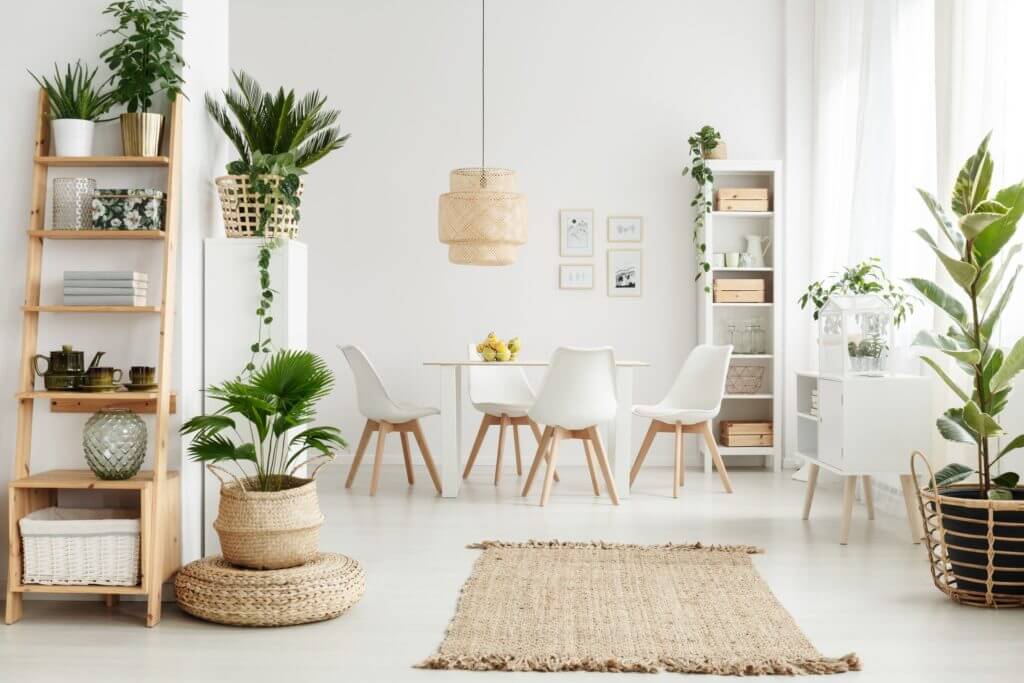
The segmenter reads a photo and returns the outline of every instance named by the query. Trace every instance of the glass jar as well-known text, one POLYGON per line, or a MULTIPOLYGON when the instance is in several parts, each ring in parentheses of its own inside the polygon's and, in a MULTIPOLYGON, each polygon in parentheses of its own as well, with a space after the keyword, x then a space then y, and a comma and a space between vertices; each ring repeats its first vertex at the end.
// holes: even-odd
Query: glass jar
POLYGON ((748 324, 738 332, 738 338, 737 343, 734 348, 734 353, 742 354, 746 354, 750 353, 751 340, 750 325, 748 324))
POLYGON ((755 354, 766 354, 766 335, 764 330, 760 324, 754 323, 751 330, 751 346, 750 353, 755 354))
POLYGON ((145 457, 147 441, 147 431, 145 422, 132 411, 123 409, 99 410, 86 423, 83 432, 83 447, 86 463, 97 477, 106 480, 119 480, 128 479, 136 475, 142 466, 145 457))
POLYGON ((737 347, 738 343, 737 332, 735 323, 730 322, 727 327, 726 334, 726 344, 733 346, 733 353, 738 352, 737 347))

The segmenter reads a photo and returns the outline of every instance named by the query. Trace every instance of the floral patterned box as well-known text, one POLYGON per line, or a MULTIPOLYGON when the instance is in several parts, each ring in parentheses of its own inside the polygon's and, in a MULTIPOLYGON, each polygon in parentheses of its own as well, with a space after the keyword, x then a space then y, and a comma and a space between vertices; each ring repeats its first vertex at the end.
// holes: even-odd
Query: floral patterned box
POLYGON ((163 230, 164 194, 161 190, 140 188, 138 189, 98 189, 93 196, 91 207, 93 229, 114 230, 163 230))

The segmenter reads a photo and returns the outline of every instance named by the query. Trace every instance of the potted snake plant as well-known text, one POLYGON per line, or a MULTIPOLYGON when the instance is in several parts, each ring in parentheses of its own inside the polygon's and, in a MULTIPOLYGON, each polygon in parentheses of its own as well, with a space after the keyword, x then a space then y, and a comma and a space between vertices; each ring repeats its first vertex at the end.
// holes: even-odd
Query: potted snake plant
POLYGON ((90 69, 79 60, 73 66, 68 63, 63 71, 55 63, 53 80, 30 73, 33 78, 47 94, 55 155, 84 157, 92 154, 95 125, 110 109, 114 103, 113 93, 103 89, 102 84, 94 84, 98 68, 90 69))
POLYGON ((123 148, 125 156, 158 156, 164 115, 151 111, 155 97, 162 93, 172 102, 179 93, 184 82, 180 70, 185 64, 178 50, 177 43, 184 35, 180 25, 185 13, 169 6, 165 0, 121 0, 111 3, 103 12, 115 19, 115 27, 102 32, 99 36, 114 35, 119 41, 100 53, 112 73, 109 82, 113 84, 113 94, 116 101, 127 108, 120 116, 123 148))
POLYGON ((193 460, 203 462, 222 482, 219 510, 215 526, 226 562, 254 569, 275 569, 301 565, 313 558, 318 551, 319 530, 323 520, 318 504, 315 479, 319 467, 334 458, 334 451, 347 445, 338 428, 330 426, 313 426, 316 404, 333 390, 334 375, 321 358, 307 351, 281 350, 270 357, 265 364, 245 378, 238 378, 208 388, 205 395, 223 405, 212 414, 193 417, 182 425, 180 432, 193 438, 187 449, 193 460), (321 461, 308 476, 299 476, 299 470, 317 460, 321 461))

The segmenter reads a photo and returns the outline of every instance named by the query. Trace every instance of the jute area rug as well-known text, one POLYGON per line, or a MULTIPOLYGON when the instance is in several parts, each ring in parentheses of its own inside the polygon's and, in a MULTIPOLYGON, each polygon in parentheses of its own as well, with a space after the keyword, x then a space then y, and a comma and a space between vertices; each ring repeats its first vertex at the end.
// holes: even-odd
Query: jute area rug
POLYGON ((517 543, 488 541, 468 546, 483 550, 462 590, 457 612, 437 653, 420 664, 419 668, 518 671, 674 672, 743 675, 841 673, 861 668, 855 654, 826 659, 813 647, 755 570, 749 555, 761 550, 748 546, 665 545, 649 546, 603 543, 567 543, 556 541, 517 543))

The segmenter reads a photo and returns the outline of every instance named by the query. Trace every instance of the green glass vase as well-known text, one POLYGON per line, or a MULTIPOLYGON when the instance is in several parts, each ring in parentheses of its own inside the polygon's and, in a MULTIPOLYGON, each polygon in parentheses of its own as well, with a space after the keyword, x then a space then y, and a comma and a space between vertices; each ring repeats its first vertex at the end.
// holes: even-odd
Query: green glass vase
POLYGON ((128 479, 136 475, 142 466, 145 457, 147 441, 147 430, 145 422, 133 411, 122 409, 97 411, 86 423, 83 432, 83 449, 87 464, 97 477, 104 480, 119 480, 128 479))

